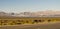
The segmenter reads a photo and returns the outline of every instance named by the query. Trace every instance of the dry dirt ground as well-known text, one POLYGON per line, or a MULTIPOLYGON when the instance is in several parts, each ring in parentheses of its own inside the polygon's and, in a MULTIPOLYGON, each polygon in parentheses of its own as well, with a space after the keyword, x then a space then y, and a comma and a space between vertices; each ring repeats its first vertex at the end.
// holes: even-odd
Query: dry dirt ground
POLYGON ((51 23, 47 24, 41 24, 29 25, 24 25, 12 26, 8 26, 0 27, 0 29, 60 29, 60 22, 58 23, 57 23, 49 24, 51 23))

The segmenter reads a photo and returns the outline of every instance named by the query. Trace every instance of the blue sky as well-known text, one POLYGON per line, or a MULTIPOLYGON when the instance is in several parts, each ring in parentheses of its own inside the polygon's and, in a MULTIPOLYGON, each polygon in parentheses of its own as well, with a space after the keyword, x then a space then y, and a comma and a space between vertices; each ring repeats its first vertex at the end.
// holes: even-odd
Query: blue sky
POLYGON ((35 11, 48 10, 60 10, 60 0, 0 0, 0 11, 11 12, 18 12, 31 11, 35 11))

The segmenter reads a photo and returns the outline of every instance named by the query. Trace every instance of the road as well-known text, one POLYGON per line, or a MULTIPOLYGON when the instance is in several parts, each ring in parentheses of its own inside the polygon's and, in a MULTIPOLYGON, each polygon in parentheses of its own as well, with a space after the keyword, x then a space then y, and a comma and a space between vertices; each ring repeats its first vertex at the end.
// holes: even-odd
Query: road
POLYGON ((60 23, 56 23, 52 24, 43 24, 31 25, 26 25, 14 26, 10 26, 0 27, 0 29, 60 29, 60 23))

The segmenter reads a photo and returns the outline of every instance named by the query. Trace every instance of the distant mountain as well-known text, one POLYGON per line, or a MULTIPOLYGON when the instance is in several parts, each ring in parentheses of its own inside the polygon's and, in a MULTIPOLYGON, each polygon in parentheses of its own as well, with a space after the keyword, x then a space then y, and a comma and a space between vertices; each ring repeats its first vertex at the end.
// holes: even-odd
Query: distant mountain
POLYGON ((16 13, 12 13, 0 12, 0 17, 4 17, 2 16, 7 17, 60 17, 60 11, 56 11, 48 10, 49 11, 44 11, 32 12, 24 12, 16 13))

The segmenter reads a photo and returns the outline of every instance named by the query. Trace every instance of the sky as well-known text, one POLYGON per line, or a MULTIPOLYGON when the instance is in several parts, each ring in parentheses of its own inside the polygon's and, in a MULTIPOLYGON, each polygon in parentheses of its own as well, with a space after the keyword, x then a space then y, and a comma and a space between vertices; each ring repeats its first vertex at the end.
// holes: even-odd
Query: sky
POLYGON ((24 11, 28 12, 31 11, 32 12, 36 11, 49 10, 58 10, 59 12, 60 8, 60 0, 0 0, 0 11, 11 12, 26 12, 24 11))

